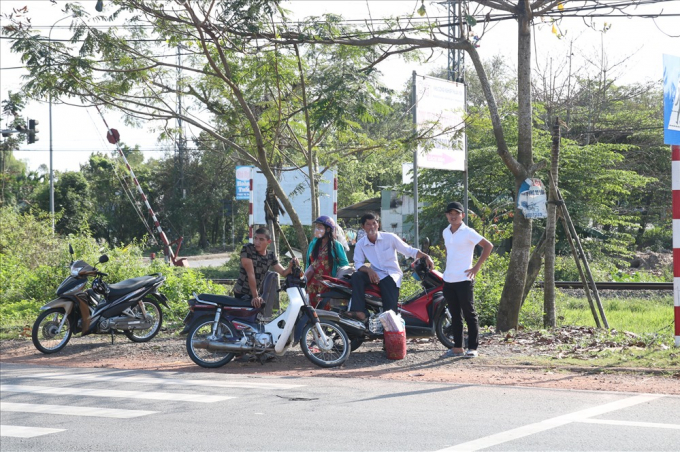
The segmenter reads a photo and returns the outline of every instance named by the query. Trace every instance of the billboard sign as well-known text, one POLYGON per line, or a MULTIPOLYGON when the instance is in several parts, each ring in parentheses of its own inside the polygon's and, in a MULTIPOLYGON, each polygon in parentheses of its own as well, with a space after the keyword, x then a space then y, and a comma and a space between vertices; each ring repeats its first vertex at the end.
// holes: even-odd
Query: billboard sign
POLYGON ((438 78, 416 75, 416 121, 419 132, 432 128, 433 135, 438 135, 425 146, 419 146, 418 155, 418 167, 460 171, 465 171, 465 143, 464 124, 465 102, 465 86, 461 84, 438 78), (440 134, 446 129, 446 133, 440 134))
MULTIPOLYGON (((303 225, 311 225, 316 218, 312 218, 312 206, 310 189, 305 174, 294 168, 284 168, 279 179, 279 183, 289 198, 303 225)), ((337 221, 337 192, 335 184, 336 171, 329 170, 324 172, 319 181, 318 186, 320 197, 320 215, 326 215, 337 221)), ((267 185, 266 177, 255 168, 253 180, 253 224, 266 224, 265 211, 265 201, 267 185)), ((292 221, 287 214, 281 214, 279 218, 280 225, 293 225, 292 221)))
POLYGON ((664 114, 664 143, 670 145, 680 145, 680 56, 663 55, 664 68, 663 72, 664 114))
POLYGON ((236 166, 236 200, 250 200, 250 184, 251 174, 253 167, 251 166, 236 166))

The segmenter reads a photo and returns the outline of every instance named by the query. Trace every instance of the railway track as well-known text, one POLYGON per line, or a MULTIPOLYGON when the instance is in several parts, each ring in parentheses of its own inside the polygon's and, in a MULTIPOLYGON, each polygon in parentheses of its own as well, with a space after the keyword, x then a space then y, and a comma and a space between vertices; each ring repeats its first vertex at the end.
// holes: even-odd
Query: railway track
MULTIPOLYGON (((673 282, 668 282, 596 282, 597 290, 673 290, 673 282)), ((577 281, 558 281, 554 284, 557 288, 572 289, 579 289, 583 288, 582 283, 577 281)), ((227 285, 234 285, 237 279, 212 279, 211 281, 216 284, 227 285)), ((536 287, 543 287, 543 281, 536 282, 536 287)))
MULTIPOLYGON (((673 290, 673 282, 606 282, 595 282, 596 286, 598 290, 673 290)), ((573 289, 583 289, 583 284, 578 281, 556 281, 554 285, 558 288, 573 289)), ((537 282, 537 287, 543 287, 543 282, 537 282)))

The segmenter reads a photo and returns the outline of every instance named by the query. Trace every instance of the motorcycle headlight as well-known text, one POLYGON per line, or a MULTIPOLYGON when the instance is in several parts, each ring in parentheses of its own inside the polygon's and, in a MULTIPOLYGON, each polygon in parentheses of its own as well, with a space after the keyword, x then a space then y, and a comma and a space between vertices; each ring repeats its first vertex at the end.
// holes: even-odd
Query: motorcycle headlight
POLYGON ((70 274, 75 277, 79 276, 80 271, 85 267, 72 267, 71 270, 70 274))

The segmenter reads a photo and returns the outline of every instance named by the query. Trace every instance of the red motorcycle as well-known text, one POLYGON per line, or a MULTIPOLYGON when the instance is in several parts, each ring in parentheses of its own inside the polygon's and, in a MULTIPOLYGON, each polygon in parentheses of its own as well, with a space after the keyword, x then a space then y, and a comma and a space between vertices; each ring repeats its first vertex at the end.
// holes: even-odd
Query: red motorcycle
MULTIPOLYGON (((425 262, 419 259, 412 263, 413 277, 421 282, 423 290, 398 303, 399 312, 404 320, 407 337, 429 337, 436 336, 448 349, 454 346, 450 314, 442 292, 444 282, 442 274, 435 270, 430 271, 425 262)), ((351 340, 352 352, 365 341, 384 337, 382 325, 378 318, 382 311, 382 303, 379 285, 371 284, 366 287, 366 307, 369 312, 368 318, 364 322, 341 315, 348 311, 352 295, 352 290, 350 280, 351 275, 346 275, 340 279, 323 275, 324 283, 330 290, 319 295, 320 300, 316 309, 334 311, 340 313, 340 322, 351 340)))

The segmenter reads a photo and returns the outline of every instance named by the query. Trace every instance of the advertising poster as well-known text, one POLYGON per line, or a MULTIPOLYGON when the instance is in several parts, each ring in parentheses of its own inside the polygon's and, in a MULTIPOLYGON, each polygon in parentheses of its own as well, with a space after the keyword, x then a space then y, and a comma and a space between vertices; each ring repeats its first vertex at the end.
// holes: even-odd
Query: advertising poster
POLYGON ((664 69, 663 73, 664 111, 664 143, 670 145, 680 145, 680 90, 678 89, 680 85, 680 56, 663 55, 664 69))
MULTIPOLYGON (((305 175, 291 168, 285 168, 278 181, 287 194, 303 225, 311 225, 313 221, 312 214, 311 192, 305 175)), ((335 207, 337 200, 337 192, 334 188, 335 170, 329 170, 324 173, 318 183, 319 194, 320 214, 329 216, 337 221, 337 215, 335 211, 335 207)), ((253 224, 266 224, 265 209, 265 204, 267 181, 264 175, 259 171, 255 171, 253 179, 253 224)), ((292 225, 292 219, 286 214, 282 214, 279 218, 280 225, 292 225)))
POLYGON ((251 176, 252 166, 236 166, 236 200, 250 200, 250 182, 251 176))
POLYGON ((465 85, 443 79, 425 76, 416 76, 416 115, 417 127, 420 132, 433 128, 434 135, 439 135, 424 147, 419 146, 418 161, 418 167, 460 171, 465 171, 465 144, 464 125, 465 103, 465 85))

